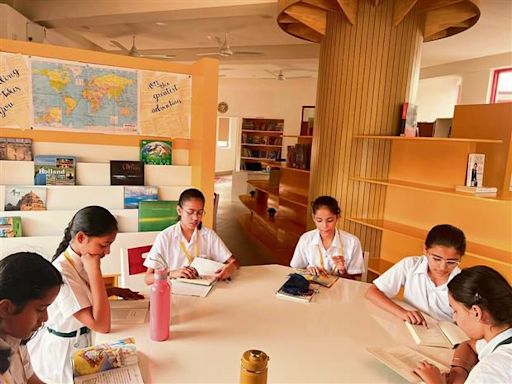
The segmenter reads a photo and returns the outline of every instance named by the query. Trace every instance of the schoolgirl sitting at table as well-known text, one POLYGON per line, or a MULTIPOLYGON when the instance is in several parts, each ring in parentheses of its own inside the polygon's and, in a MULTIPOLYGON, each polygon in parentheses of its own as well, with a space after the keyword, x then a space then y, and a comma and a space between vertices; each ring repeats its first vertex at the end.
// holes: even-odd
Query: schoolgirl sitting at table
POLYGON ((329 274, 352 278, 360 277, 364 270, 364 265, 361 245, 359 240, 356 236, 336 228, 341 212, 338 202, 331 196, 319 196, 312 204, 312 217, 317 229, 305 233, 300 237, 290 264, 294 268, 306 269, 312 275, 329 274))
POLYGON ((154 270, 159 267, 159 258, 163 258, 168 265, 170 278, 198 278, 197 271, 189 266, 195 257, 205 257, 224 264, 224 267, 219 269, 215 275, 218 280, 226 280, 237 270, 239 263, 216 233, 212 230, 201 225, 204 213, 205 198, 201 191, 191 188, 182 192, 179 198, 177 209, 180 221, 159 233, 144 263, 147 268, 145 279, 146 284, 151 285, 154 281, 154 270))

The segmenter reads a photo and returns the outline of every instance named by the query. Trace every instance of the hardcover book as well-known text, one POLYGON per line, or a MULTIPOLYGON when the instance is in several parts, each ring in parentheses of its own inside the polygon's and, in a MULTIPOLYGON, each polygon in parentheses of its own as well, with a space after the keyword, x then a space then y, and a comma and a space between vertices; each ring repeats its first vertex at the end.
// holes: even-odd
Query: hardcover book
POLYGON ((177 205, 178 201, 172 201, 161 200, 157 201, 139 201, 138 222, 138 228, 139 232, 150 231, 160 231, 178 222, 177 205))
POLYGON ((471 153, 468 156, 468 161, 466 179, 466 186, 475 187, 481 187, 483 184, 484 164, 485 158, 485 154, 471 153))
POLYGON ((21 217, 17 216, 11 217, 0 217, 0 237, 21 237, 22 235, 21 217))
POLYGON ((139 207, 139 201, 154 201, 158 200, 158 188, 155 186, 124 186, 124 209, 135 209, 139 207))
POLYGON ((41 156, 35 156, 34 161, 34 185, 75 185, 76 181, 75 174, 76 162, 76 158, 72 156, 50 156, 45 155, 41 156))
POLYGON ((124 161, 110 160, 110 167, 111 185, 144 185, 144 163, 141 161, 124 161))
POLYGON ((46 188, 42 187, 28 187, 8 186, 5 190, 5 206, 4 204, 5 211, 17 211, 40 210, 46 210, 46 188))
POLYGON ((112 383, 110 382, 133 384, 143 384, 142 376, 138 364, 137 352, 134 338, 128 338, 117 341, 93 346, 76 350, 72 355, 74 384, 101 383, 112 383))
POLYGON ((172 141, 143 140, 141 139, 140 146, 140 157, 144 164, 165 165, 172 165, 172 141))
POLYGON ((0 138, 0 160, 9 160, 28 161, 32 161, 32 140, 27 138, 0 138))

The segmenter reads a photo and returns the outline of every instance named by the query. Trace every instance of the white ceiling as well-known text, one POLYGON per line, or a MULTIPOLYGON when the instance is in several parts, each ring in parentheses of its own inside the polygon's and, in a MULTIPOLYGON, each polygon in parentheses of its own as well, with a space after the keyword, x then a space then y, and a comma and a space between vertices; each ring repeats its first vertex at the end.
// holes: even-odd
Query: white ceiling
MULTIPOLYGON (((167 54, 176 56, 173 60, 183 62, 198 60, 197 53, 215 52, 218 48, 215 35, 223 40, 226 32, 232 50, 262 52, 258 55, 234 55, 230 57, 212 56, 220 58, 221 75, 226 77, 269 78, 281 69, 286 78, 314 76, 318 65, 319 46, 293 37, 283 32, 276 23, 277 0, 95 0, 11 0, 6 2, 30 19, 47 27, 47 40, 55 44, 124 53, 110 41, 114 40, 128 49, 132 46, 132 36, 136 35, 136 46, 143 54, 167 54)), ((430 66, 512 51, 512 0, 481 0, 480 5, 482 15, 477 25, 458 35, 424 44, 422 56, 422 67, 430 66)))

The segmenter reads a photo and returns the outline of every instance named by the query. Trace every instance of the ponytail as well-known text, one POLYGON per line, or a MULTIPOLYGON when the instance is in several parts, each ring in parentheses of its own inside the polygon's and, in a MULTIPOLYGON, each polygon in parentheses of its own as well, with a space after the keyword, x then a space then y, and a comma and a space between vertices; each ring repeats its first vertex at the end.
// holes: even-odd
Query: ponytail
POLYGON ((56 251, 52 259, 53 262, 61 253, 65 251, 71 241, 77 233, 82 232, 87 236, 92 237, 97 237, 107 235, 113 233, 117 233, 118 228, 116 218, 106 209, 100 206, 88 206, 77 211, 68 225, 64 232, 64 236, 56 251))
POLYGON ((68 225, 64 231, 64 236, 52 258, 52 262, 63 252, 67 249, 71 240, 71 231, 70 229, 72 225, 73 221, 71 221, 68 225))

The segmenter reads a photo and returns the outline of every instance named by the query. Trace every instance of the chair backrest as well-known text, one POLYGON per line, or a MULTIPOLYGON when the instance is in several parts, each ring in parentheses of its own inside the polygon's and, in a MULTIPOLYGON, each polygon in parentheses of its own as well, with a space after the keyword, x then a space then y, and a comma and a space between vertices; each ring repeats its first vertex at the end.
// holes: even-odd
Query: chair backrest
POLYGON ((369 261, 370 253, 369 251, 364 251, 363 254, 364 268, 364 272, 363 272, 361 277, 361 281, 366 282, 367 282, 368 274, 369 261))
POLYGON ((142 246, 130 248, 120 248, 121 258, 121 268, 120 287, 127 288, 137 291, 142 292, 148 291, 148 287, 144 282, 144 276, 140 276, 146 273, 147 268, 143 264, 145 259, 151 248, 151 245, 142 246))

